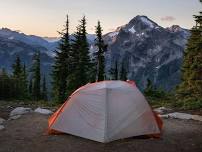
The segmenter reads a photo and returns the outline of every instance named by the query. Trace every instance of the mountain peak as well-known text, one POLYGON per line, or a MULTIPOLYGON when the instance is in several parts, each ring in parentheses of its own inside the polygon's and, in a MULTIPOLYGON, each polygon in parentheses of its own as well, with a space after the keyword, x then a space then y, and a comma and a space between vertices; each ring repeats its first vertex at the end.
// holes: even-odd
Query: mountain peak
POLYGON ((145 26, 151 28, 153 28, 159 25, 153 21, 146 16, 142 15, 138 15, 132 19, 129 23, 130 24, 135 24, 139 23, 145 26))
POLYGON ((184 30, 178 25, 172 25, 171 27, 165 28, 171 32, 178 32, 184 30))
POLYGON ((8 28, 4 28, 3 26, 0 30, 5 31, 12 31, 8 28))

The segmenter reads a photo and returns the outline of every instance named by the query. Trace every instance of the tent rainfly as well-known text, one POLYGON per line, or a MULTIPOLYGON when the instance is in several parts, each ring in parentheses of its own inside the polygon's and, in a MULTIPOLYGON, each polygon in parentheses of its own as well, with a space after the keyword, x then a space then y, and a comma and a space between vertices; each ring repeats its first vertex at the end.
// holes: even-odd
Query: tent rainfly
POLYGON ((145 98, 135 85, 127 82, 121 81, 103 81, 99 82, 88 84, 76 90, 68 99, 49 119, 49 133, 56 133, 54 132, 66 133, 78 136, 92 140, 100 142, 105 143, 116 140, 134 136, 144 135, 159 134, 162 126, 162 122, 159 117, 156 116, 147 102, 145 98))

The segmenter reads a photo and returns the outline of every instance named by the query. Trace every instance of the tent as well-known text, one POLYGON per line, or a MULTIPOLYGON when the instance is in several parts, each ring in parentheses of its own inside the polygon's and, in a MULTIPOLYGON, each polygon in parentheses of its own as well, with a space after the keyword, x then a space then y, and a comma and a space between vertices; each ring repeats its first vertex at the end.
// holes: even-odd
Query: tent
POLYGON ((58 132, 66 133, 78 136, 96 141, 106 143, 115 140, 134 136, 156 134, 160 134, 159 118, 155 116, 151 108, 142 94, 135 85, 124 81, 102 81, 100 82, 88 84, 76 90, 68 99, 49 119, 49 133, 58 132))

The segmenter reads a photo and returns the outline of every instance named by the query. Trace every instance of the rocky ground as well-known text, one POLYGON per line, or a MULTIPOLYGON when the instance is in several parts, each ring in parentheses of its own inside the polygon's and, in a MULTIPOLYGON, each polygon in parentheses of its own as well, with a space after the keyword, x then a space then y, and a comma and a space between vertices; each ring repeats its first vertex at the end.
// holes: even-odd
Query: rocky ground
POLYGON ((165 152, 202 152, 202 123, 201 121, 173 119, 169 118, 167 119, 163 119, 164 123, 163 134, 160 139, 146 139, 142 137, 135 137, 127 139, 120 140, 105 144, 100 143, 92 141, 78 137, 66 134, 60 135, 46 135, 47 127, 47 120, 49 115, 40 114, 33 111, 23 115, 19 118, 14 120, 8 120, 10 112, 8 107, 8 109, 0 109, 0 117, 7 120, 2 124, 6 127, 0 131, 0 152, 36 152, 40 151, 45 152, 68 152, 66 151, 73 152, 109 152, 113 151, 122 152, 149 152, 147 151, 154 152, 160 151, 165 152))

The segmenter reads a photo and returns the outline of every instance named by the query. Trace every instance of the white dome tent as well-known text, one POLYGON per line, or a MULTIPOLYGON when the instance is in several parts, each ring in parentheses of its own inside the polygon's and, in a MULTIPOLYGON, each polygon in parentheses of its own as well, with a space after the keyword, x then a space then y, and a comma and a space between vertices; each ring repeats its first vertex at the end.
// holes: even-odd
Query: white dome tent
POLYGON ((160 130, 156 119, 151 108, 142 94, 135 85, 127 82, 121 81, 103 81, 95 83, 89 84, 82 87, 75 91, 63 105, 50 117, 49 122, 49 131, 56 131, 70 134, 78 136, 96 141, 106 143, 115 140, 134 136, 154 134, 159 134, 160 130))

